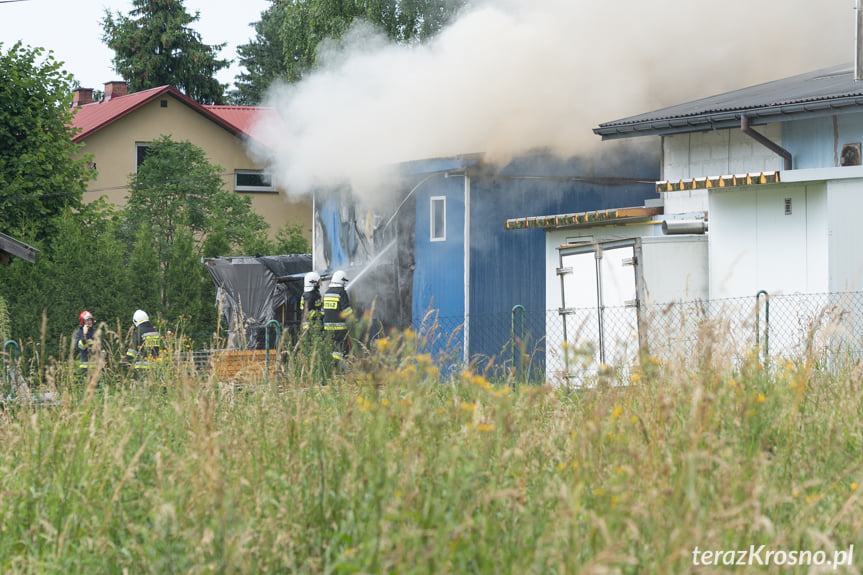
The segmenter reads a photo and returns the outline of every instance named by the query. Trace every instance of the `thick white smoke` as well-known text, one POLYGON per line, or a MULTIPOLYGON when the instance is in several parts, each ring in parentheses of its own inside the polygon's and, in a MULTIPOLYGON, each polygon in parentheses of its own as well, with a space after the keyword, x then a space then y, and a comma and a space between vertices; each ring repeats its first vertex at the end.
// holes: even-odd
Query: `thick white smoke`
POLYGON ((853 60, 854 12, 851 0, 725 0, 721 2, 696 0, 616 0, 498 0, 477 2, 431 43, 417 47, 392 46, 365 27, 356 27, 341 45, 324 47, 321 68, 296 85, 273 87, 266 104, 279 110, 284 124, 259 127, 262 140, 276 143, 270 161, 279 183, 292 193, 303 193, 316 186, 350 181, 356 190, 367 189, 383 166, 414 159, 482 152, 502 160, 522 151, 547 147, 565 157, 602 144, 591 130, 601 123, 701 97, 853 60))

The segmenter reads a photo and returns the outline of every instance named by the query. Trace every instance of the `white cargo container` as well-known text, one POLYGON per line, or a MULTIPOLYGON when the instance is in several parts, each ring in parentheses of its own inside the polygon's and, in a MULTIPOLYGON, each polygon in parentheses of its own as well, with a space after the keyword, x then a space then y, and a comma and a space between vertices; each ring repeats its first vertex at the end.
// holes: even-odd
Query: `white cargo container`
MULTIPOLYGON (((558 309, 557 318, 550 313, 547 319, 547 377, 552 384, 581 386, 583 377, 591 374, 602 364, 625 368, 635 364, 640 349, 649 349, 651 345, 666 345, 671 334, 662 329, 648 328, 649 313, 663 304, 703 301, 708 299, 708 244, 706 235, 687 234, 658 236, 652 235, 588 242, 560 243, 553 249, 556 262, 549 256, 549 274, 555 274, 558 281, 548 281, 547 300, 549 309, 558 309)), ((552 244, 559 242, 561 232, 550 232, 547 239, 552 244)))

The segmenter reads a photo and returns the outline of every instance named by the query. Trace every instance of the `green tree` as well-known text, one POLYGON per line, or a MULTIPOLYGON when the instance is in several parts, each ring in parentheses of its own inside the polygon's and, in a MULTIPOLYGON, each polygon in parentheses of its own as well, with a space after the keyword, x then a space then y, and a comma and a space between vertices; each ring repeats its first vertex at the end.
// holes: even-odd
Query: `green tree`
POLYGON ((235 82, 236 89, 229 94, 232 103, 238 105, 256 105, 262 103, 266 89, 276 78, 285 78, 284 47, 281 39, 282 17, 283 12, 279 8, 280 1, 274 0, 273 5, 261 13, 261 19, 254 24, 255 38, 248 44, 237 46, 238 61, 246 71, 239 74, 235 82))
MULTIPOLYGON (((45 255, 47 246, 25 237, 20 238, 41 251, 34 265, 19 258, 13 258, 9 265, 0 271, 0 296, 5 299, 9 316, 9 327, 12 339, 23 341, 39 341, 43 309, 48 310, 53 300, 51 289, 56 285, 52 281, 53 263, 45 255)), ((71 321, 67 316, 64 327, 70 327, 71 321)), ((56 338, 45 340, 57 342, 56 338)), ((54 335, 60 332, 55 329, 54 335)), ((49 328, 56 327, 49 324, 49 328)))
POLYGON ((129 287, 127 293, 128 305, 125 309, 125 316, 121 326, 127 326, 135 310, 143 309, 154 318, 162 312, 162 278, 158 256, 155 249, 155 243, 150 229, 147 225, 141 224, 136 232, 133 248, 129 257, 128 272, 128 283, 129 287))
POLYGON ((113 62, 116 70, 129 84, 130 91, 138 91, 164 85, 173 85, 195 101, 204 104, 222 104, 227 85, 221 85, 215 77, 217 72, 229 66, 229 61, 217 58, 218 53, 226 44, 205 45, 201 40, 201 36, 187 25, 199 21, 199 11, 193 16, 186 11, 182 0, 133 0, 133 8, 127 17, 117 12, 114 18, 107 8, 102 23, 104 33, 101 40, 116 53, 113 62))
POLYGON ((40 336, 42 310, 46 311, 47 321, 46 342, 57 342, 60 336, 71 337, 71 333, 77 326, 77 316, 84 309, 91 311, 99 322, 105 321, 114 328, 116 318, 126 314, 124 310, 129 304, 125 299, 128 293, 125 244, 120 240, 118 215, 111 206, 100 200, 75 210, 68 208, 54 218, 54 236, 42 248, 42 252, 34 265, 10 267, 11 275, 3 274, 0 286, 14 315, 16 337, 37 340, 40 336))
POLYGON ((206 341, 208 335, 215 330, 216 323, 215 288, 206 268, 201 262, 192 234, 185 228, 178 233, 172 251, 170 265, 166 273, 165 283, 166 305, 165 319, 178 325, 197 342, 206 341))
POLYGON ((7 304, 4 299, 0 296, 0 342, 4 343, 10 339, 11 332, 10 329, 10 321, 7 304))
POLYGON ((261 102, 263 94, 273 81, 281 79, 291 83, 298 81, 315 65, 318 45, 325 39, 341 39, 355 20, 364 20, 378 28, 394 42, 405 44, 420 43, 434 36, 451 21, 469 0, 356 0, 348 2, 341 0, 297 0, 289 2, 273 0, 273 4, 261 14, 261 20, 255 24, 256 37, 250 43, 238 47, 239 62, 246 71, 238 74, 236 83, 237 89, 232 95, 235 103, 256 104, 261 102))
POLYGON ((75 159, 82 146, 72 142, 73 131, 71 127, 72 77, 61 69, 62 63, 55 60, 52 52, 46 54, 42 48, 23 47, 19 41, 5 52, 0 42, 0 158, 0 230, 16 237, 27 237, 36 240, 53 236, 53 217, 67 207, 80 207, 83 193, 91 174, 86 168, 87 156, 75 159))
POLYGON ((200 257, 210 235, 216 233, 222 248, 225 244, 233 250, 239 250, 248 237, 266 235, 268 227, 262 216, 252 211, 250 198, 225 189, 220 173, 222 168, 209 163, 203 150, 187 141, 175 142, 168 136, 162 136, 151 143, 145 160, 130 180, 130 190, 125 211, 127 229, 136 230, 139 225, 147 226, 160 267, 161 281, 161 305, 166 305, 165 279, 172 262, 172 250, 179 234, 187 231, 192 235, 195 254, 200 257))
POLYGON ((311 247, 309 242, 303 234, 302 225, 298 224, 294 225, 286 223, 277 231, 274 254, 306 254, 311 253, 311 247))

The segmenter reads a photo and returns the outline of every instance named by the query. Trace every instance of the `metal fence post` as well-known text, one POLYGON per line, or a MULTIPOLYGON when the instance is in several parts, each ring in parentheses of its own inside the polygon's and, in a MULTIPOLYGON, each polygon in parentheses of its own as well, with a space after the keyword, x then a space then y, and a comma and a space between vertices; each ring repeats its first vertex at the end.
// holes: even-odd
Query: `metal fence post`
POLYGON ((513 306, 511 313, 511 339, 513 359, 513 367, 517 370, 516 373, 520 374, 522 367, 523 360, 522 359, 523 354, 521 349, 517 349, 515 332, 516 314, 520 309, 521 313, 521 329, 520 340, 524 346, 524 339, 526 316, 526 310, 522 305, 518 304, 518 305, 513 306), (516 353, 518 353, 518 363, 516 363, 516 353))
POLYGON ((756 350, 760 344, 760 333, 759 324, 760 314, 759 305, 761 296, 764 295, 765 305, 765 314, 764 361, 765 366, 769 358, 769 293, 765 290, 759 290, 756 295, 756 319, 755 323, 756 339, 756 350))
MULTIPOLYGON (((13 340, 7 340, 4 344, 4 355, 8 355, 7 351, 6 351, 10 344, 13 346, 14 352, 14 361, 17 362, 20 355, 20 351, 19 346, 17 342, 13 340)), ((6 361, 4 361, 4 380, 11 385, 12 381, 12 377, 10 373, 10 366, 6 365, 6 361)), ((12 364, 11 360, 9 363, 12 364)))
POLYGON ((271 318, 264 326, 265 336, 265 377, 269 379, 269 353, 270 349, 269 340, 269 325, 274 324, 277 326, 276 338, 275 345, 278 347, 281 333, 281 325, 279 321, 271 318))

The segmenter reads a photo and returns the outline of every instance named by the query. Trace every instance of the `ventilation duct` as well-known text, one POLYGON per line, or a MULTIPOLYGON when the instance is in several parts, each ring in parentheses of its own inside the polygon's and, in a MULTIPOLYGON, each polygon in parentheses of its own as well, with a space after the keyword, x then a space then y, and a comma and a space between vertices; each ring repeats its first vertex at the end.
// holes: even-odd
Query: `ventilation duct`
POLYGON ((677 220, 664 220, 662 223, 662 231, 664 235, 693 234, 705 234, 708 228, 707 221, 703 219, 681 219, 677 220))

